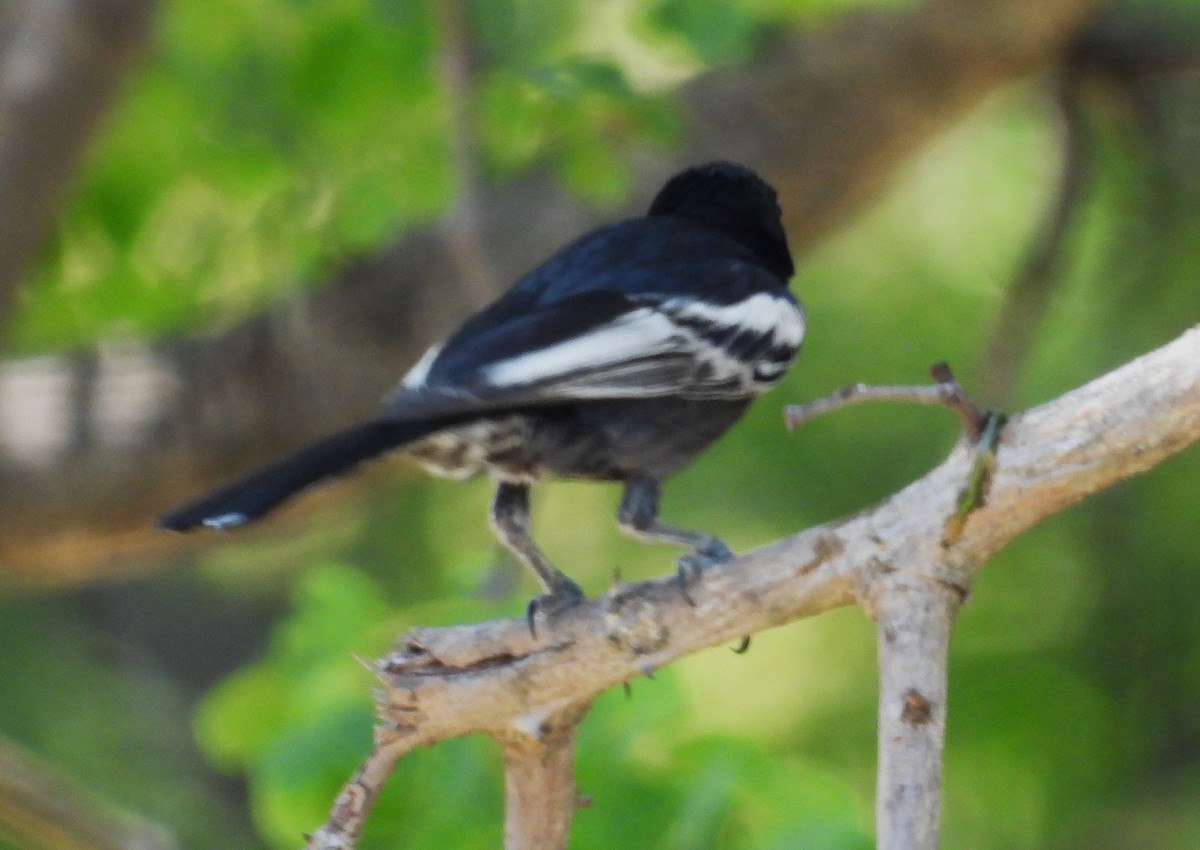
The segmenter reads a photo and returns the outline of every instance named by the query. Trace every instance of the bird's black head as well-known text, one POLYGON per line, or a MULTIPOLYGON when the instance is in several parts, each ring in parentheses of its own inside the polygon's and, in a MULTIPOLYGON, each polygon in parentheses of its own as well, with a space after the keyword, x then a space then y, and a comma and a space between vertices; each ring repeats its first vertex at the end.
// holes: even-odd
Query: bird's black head
POLYGON ((676 216, 699 222, 720 232, 754 251, 768 269, 785 281, 791 278, 795 269, 781 221, 781 213, 774 189, 756 174, 745 167, 727 162, 715 162, 686 169, 672 177, 657 194, 648 211, 649 216, 676 216))

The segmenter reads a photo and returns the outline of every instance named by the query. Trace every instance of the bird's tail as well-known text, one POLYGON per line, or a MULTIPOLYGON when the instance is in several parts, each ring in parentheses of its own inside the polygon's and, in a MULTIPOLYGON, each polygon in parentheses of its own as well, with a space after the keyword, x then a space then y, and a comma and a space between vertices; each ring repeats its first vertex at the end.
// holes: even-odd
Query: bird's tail
POLYGON ((162 528, 175 531, 188 531, 199 527, 222 528, 238 526, 255 520, 302 491, 350 471, 358 465, 410 443, 444 427, 447 423, 427 420, 415 422, 409 421, 371 420, 319 440, 216 489, 183 506, 160 517, 156 522, 162 528))

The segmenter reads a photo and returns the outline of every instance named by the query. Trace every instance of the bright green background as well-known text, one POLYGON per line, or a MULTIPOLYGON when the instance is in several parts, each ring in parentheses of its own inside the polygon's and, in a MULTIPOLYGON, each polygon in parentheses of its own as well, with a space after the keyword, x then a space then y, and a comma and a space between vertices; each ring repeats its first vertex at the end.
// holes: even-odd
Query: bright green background
MULTIPOLYGON (((346 509, 252 546, 228 544, 188 569, 114 586, 0 602, 0 733, 44 756, 106 798, 168 825, 187 847, 298 847, 370 745, 370 678, 352 656, 375 657, 405 628, 518 614, 533 588, 525 576, 496 602, 482 588, 512 582, 485 525, 486 481, 460 485, 415 478, 380 486, 369 511, 346 509), (134 607, 137 628, 102 629, 98 613, 134 607)), ((48 351, 128 334, 151 338, 224 327, 322 277, 342 258, 380 245, 407 227, 434 220, 452 202, 448 107, 434 68, 439 36, 429 3, 407 0, 173 0, 164 6, 154 55, 123 92, 68 202, 52 247, 35 272, 14 333, 14 354, 48 351)), ((971 849, 1200 847, 1200 573, 1196 568, 1200 458, 1194 450, 1037 528, 988 565, 960 617, 953 648, 943 847, 971 849)), ((777 409, 850 382, 920 383, 930 362, 948 359, 969 384, 992 318, 1050 195, 1058 157, 1055 120, 1043 89, 1035 83, 1000 92, 922 154, 879 205, 803 261, 794 286, 809 310, 811 333, 799 367, 734 433, 666 489, 668 518, 719 532, 738 551, 871 504, 938 462, 954 439, 955 424, 945 412, 888 407, 845 411, 786 436, 777 409)), ((758 636, 746 656, 716 648, 599 700, 580 733, 579 782, 593 804, 578 813, 572 848, 870 848, 875 716, 872 626, 848 609, 758 636)), ((465 4, 483 64, 474 84, 483 179, 500 181, 548 165, 568 191, 613 211, 629 192, 629 151, 647 145, 670 149, 687 132, 675 86, 714 65, 749 60, 769 32, 787 23, 810 25, 853 4, 825 0, 620 0, 473 0, 465 4)), ((1171 89, 1152 92, 1161 122, 1152 136, 1108 100, 1090 103, 1089 134, 1099 164, 1048 320, 1029 354, 1020 404, 1051 398, 1164 341, 1196 320, 1197 184, 1186 122, 1174 109, 1195 95, 1171 89)), ((418 752, 404 760, 373 820, 363 847, 497 847, 502 813, 498 755, 486 740, 469 739, 418 752)), ((611 520, 617 494, 609 487, 554 483, 538 489, 535 537, 592 594, 604 589, 615 566, 635 579, 668 571, 670 553, 618 539, 611 520)))

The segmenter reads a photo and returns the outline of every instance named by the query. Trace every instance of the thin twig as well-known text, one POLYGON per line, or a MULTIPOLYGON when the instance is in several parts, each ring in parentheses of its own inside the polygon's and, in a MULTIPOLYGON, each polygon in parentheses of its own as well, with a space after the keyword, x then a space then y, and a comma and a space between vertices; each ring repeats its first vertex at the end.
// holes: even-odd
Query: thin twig
POLYGON ((306 837, 305 850, 352 850, 357 847, 358 841, 373 806, 400 758, 420 742, 408 729, 398 730, 386 725, 377 726, 375 745, 356 773, 343 787, 336 798, 327 822, 314 833, 306 837))
POLYGON ((808 421, 844 407, 867 403, 889 402, 944 406, 955 412, 962 422, 964 431, 972 441, 977 440, 987 422, 988 413, 977 406, 962 388, 946 363, 940 362, 930 367, 930 374, 936 384, 930 386, 873 386, 860 383, 846 386, 823 398, 801 405, 790 405, 784 408, 785 423, 789 431, 808 421))

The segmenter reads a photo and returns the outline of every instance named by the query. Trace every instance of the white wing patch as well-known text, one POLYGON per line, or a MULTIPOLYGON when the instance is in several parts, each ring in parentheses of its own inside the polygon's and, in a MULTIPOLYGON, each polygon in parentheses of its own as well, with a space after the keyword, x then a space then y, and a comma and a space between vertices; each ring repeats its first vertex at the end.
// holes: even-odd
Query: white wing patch
POLYGON ((663 309, 683 319, 706 322, 721 327, 731 327, 773 337, 773 344, 798 348, 804 337, 806 329, 804 313, 794 301, 767 293, 758 293, 742 301, 727 305, 716 305, 685 299, 669 299, 663 303, 663 309))
POLYGON ((545 348, 535 350, 493 364, 482 371, 485 381, 494 386, 512 386, 541 383, 558 379, 567 379, 582 372, 607 370, 613 367, 682 349, 685 338, 679 327, 666 316, 651 307, 641 307, 587 333, 545 348))
POLYGON ((424 385, 430 370, 441 350, 442 345, 434 345, 428 349, 403 378, 400 385, 404 389, 412 389, 424 385))
POLYGON ((779 379, 792 362, 805 333, 804 315, 794 300, 762 292, 731 305, 716 305, 676 298, 645 304, 581 336, 492 364, 482 371, 481 378, 495 388, 550 384, 565 398, 611 398, 677 395, 684 397, 742 397, 764 390, 779 379), (738 336, 744 343, 747 335, 754 337, 750 359, 726 348, 722 342, 738 336))

